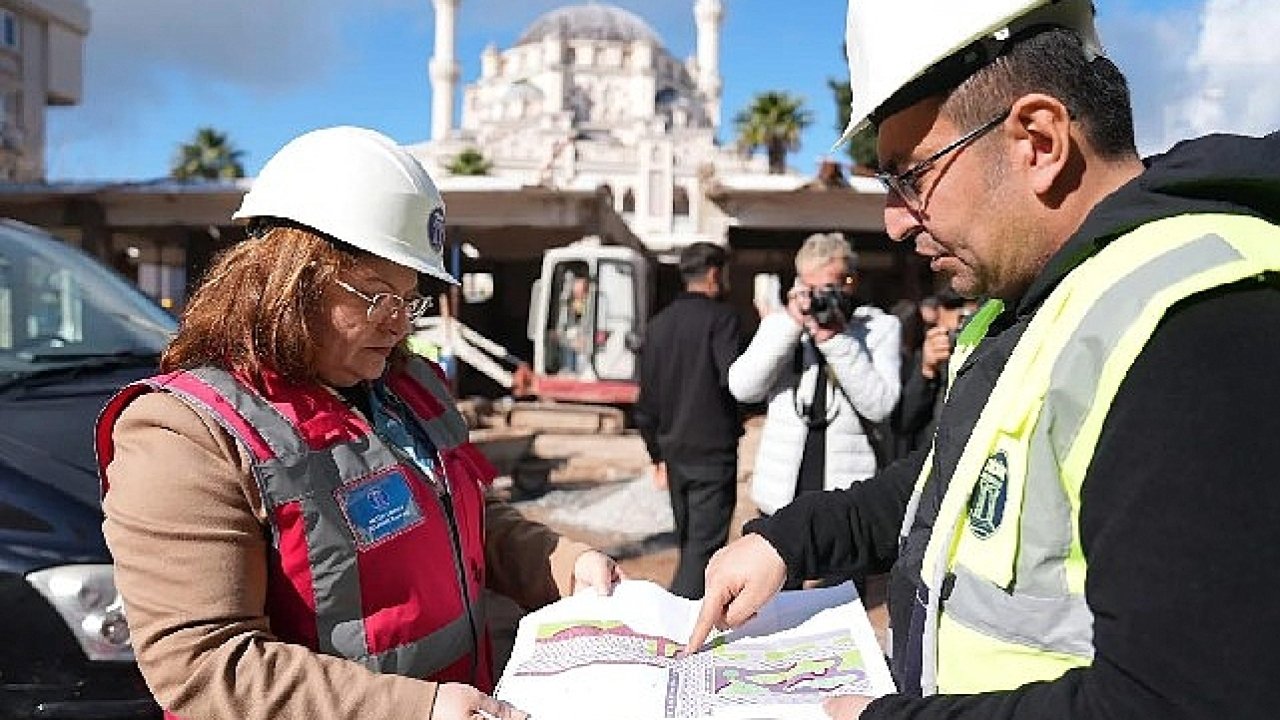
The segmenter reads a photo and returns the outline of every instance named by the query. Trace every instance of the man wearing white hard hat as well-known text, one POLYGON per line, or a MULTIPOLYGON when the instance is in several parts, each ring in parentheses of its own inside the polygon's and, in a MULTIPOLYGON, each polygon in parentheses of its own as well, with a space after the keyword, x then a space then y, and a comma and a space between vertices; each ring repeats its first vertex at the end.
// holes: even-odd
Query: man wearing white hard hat
POLYGON ((874 699, 845 696, 827 700, 827 713, 840 719, 1192 718, 1272 718, 1280 711, 1280 658, 1274 639, 1280 635, 1280 482, 1280 384, 1270 380, 1280 362, 1280 226, 1280 135, 1257 138, 1219 135, 1181 143, 1163 155, 1143 160, 1136 154, 1127 83, 1102 52, 1089 0, 850 0, 847 41, 853 96, 849 135, 870 124, 877 128, 888 235, 909 243, 963 296, 988 299, 958 339, 944 406, 931 445, 850 489, 800 498, 720 552, 709 565, 702 613, 689 643, 699 646, 714 627, 738 626, 788 581, 841 571, 865 575, 891 569, 892 666, 900 694, 874 699))
POLYGON ((404 343, 413 320, 430 306, 419 282, 454 283, 441 264, 446 214, 440 195, 424 168, 390 139, 369 129, 335 126, 296 137, 268 161, 234 217, 248 221, 250 238, 218 256, 184 312, 180 329, 160 360, 163 374, 127 387, 108 403, 97 428, 106 534, 140 669, 169 718, 468 719, 478 715, 519 720, 524 713, 489 696, 495 676, 482 595, 488 587, 533 608, 587 585, 607 594, 620 574, 611 558, 529 521, 485 493, 496 472, 473 445, 438 369, 408 351, 404 343))

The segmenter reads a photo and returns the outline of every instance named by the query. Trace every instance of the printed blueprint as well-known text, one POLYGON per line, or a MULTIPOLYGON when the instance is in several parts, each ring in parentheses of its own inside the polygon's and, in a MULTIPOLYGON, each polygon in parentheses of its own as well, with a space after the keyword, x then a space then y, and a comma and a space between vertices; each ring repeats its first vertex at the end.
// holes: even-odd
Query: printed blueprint
POLYGON ((581 595, 561 601, 522 619, 514 651, 496 694, 540 720, 605 717, 641 720, 701 717, 778 718, 824 717, 819 703, 828 696, 853 693, 875 696, 894 691, 886 665, 851 583, 834 588, 781 593, 743 628, 716 636, 698 653, 676 658, 696 619, 698 603, 673 596, 650 582, 626 581, 609 598, 581 595))

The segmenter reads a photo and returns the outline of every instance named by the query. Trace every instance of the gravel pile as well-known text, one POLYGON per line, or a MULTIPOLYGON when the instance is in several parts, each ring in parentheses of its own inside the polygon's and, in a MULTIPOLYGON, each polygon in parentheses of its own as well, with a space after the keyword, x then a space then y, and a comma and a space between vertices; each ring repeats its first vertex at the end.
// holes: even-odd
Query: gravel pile
POLYGON ((637 542, 675 530, 667 491, 655 489, 647 477, 642 476, 609 483, 587 489, 553 488, 539 498, 514 503, 522 510, 557 528, 570 528, 614 538, 618 544, 637 542))

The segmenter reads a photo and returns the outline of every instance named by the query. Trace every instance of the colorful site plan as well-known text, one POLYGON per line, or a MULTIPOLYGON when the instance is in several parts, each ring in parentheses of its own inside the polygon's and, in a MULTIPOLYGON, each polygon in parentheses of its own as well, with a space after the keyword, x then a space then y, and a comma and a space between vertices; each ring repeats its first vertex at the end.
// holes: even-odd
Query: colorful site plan
POLYGON ((677 657, 695 622, 699 603, 677 597, 648 581, 624 581, 610 598, 581 593, 529 614, 521 621, 511 658, 495 694, 539 720, 572 720, 605 717, 627 720, 658 720, 662 718, 824 718, 820 703, 827 697, 846 694, 879 696, 894 690, 885 661, 853 585, 779 593, 748 625, 713 637, 698 653, 677 657))

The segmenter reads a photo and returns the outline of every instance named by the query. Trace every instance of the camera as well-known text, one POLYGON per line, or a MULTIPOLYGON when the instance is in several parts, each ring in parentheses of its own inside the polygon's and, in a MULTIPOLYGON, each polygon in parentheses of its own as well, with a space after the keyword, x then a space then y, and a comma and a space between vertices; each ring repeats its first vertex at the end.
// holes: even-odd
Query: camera
POLYGON ((809 303, 807 313, 820 325, 828 325, 837 320, 844 321, 851 317, 855 307, 855 299, 834 285, 811 289, 809 296, 809 303))

